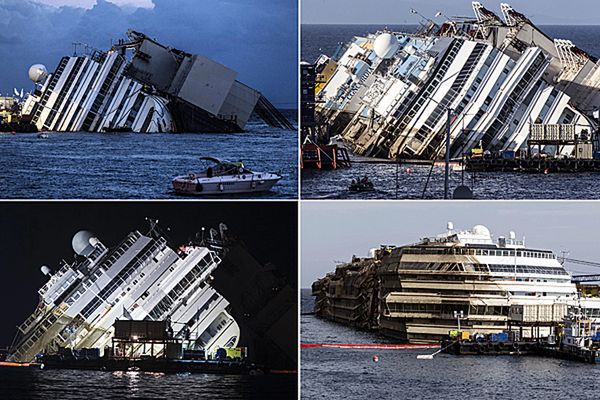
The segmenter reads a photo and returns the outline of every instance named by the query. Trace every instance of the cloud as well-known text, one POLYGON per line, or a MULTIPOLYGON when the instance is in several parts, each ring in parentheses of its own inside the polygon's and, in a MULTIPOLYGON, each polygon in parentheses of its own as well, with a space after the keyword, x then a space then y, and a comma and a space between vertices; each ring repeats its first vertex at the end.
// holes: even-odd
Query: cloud
POLYGON ((43 63, 52 71, 62 56, 72 54, 74 42, 82 42, 99 49, 107 49, 112 41, 123 37, 129 27, 143 32, 164 44, 190 52, 202 54, 214 59, 237 71, 239 80, 261 91, 278 106, 295 107, 297 95, 297 0, 291 0, 209 0, 153 0, 154 8, 140 8, 122 7, 105 0, 97 0, 95 5, 89 9, 66 6, 56 7, 27 0, 0 0, 0 61, 0 93, 11 92, 13 87, 31 88, 31 83, 27 77, 27 70, 32 63, 43 63))

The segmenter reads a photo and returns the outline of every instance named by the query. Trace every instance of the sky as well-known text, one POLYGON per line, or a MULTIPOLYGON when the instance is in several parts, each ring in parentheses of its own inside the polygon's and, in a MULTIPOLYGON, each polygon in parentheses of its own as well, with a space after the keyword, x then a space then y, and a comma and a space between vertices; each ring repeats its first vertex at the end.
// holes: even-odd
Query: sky
MULTIPOLYGON (((412 7, 425 16, 431 18, 440 10, 447 16, 467 16, 472 17, 473 13, 470 0, 317 0, 302 0, 302 23, 313 24, 414 24, 420 22, 420 17, 409 12, 412 7)), ((598 25, 598 15, 600 15, 600 2, 596 0, 571 0, 567 2, 560 0, 479 0, 485 7, 500 15, 500 3, 504 2, 508 3, 516 10, 526 15, 536 24, 593 25, 598 25)))
POLYGON ((82 42, 99 49, 108 49, 113 41, 124 37, 128 28, 143 32, 162 43, 192 53, 203 54, 238 72, 237 80, 263 92, 272 103, 281 108, 295 108, 297 99, 297 61, 298 15, 297 0, 115 0, 111 2, 104 0, 44 0, 37 2, 30 0, 0 0, 0 94, 13 93, 13 88, 30 90, 34 87, 27 74, 31 64, 42 63, 51 71, 55 69, 61 57, 73 53, 73 42, 82 42))
MULTIPOLYGON (((311 201, 301 204, 301 288, 310 288, 313 281, 334 270, 337 263, 350 261, 352 255, 366 257, 371 248, 378 248, 381 244, 400 245, 415 243, 422 237, 434 236, 446 231, 447 222, 453 222, 455 229, 465 230, 479 224, 486 226, 495 239, 499 236, 507 237, 510 231, 514 231, 518 239, 525 237, 527 247, 552 250, 559 255, 563 251, 569 251, 569 258, 591 261, 600 263, 600 202, 559 201, 487 201, 467 202, 409 201, 391 202, 369 201, 364 202, 328 201, 311 201)), ((566 264, 566 269, 574 273, 600 273, 599 269, 566 264)))
POLYGON ((37 291, 48 279, 39 271, 43 264, 54 270, 58 268, 60 260, 73 261, 74 254, 71 245, 72 236, 80 230, 88 230, 94 233, 102 243, 109 247, 117 245, 126 235, 135 230, 148 233, 148 225, 143 218, 148 217, 159 219, 159 226, 165 231, 173 247, 185 243, 204 227, 217 227, 221 221, 227 224, 229 234, 242 240, 252 255, 262 264, 272 263, 292 287, 297 287, 298 223, 296 202, 286 202, 67 202, 0 202, 0 226, 5 229, 0 236, 0 304, 5 305, 0 328, 0 347, 9 346, 19 325, 34 311, 39 299, 37 291))
MULTIPOLYGON (((37 0, 38 3, 42 3, 59 7, 62 6, 68 6, 86 8, 88 9, 93 7, 97 0, 37 0)), ((153 8, 154 4, 151 0, 110 0, 110 2, 120 6, 140 7, 147 8, 153 8)))

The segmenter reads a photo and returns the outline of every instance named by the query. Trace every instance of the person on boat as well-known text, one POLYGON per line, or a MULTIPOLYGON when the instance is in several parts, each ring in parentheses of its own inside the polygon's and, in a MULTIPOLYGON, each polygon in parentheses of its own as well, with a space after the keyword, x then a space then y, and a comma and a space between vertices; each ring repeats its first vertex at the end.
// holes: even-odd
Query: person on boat
POLYGON ((212 178, 213 176, 213 171, 212 167, 208 167, 207 172, 207 178, 212 178))
POLYGON ((352 179, 351 186, 355 186, 357 182, 356 181, 355 179, 352 179))
POLYGON ((244 165, 241 159, 235 163, 233 164, 237 167, 237 171, 240 173, 243 173, 244 169, 244 165))

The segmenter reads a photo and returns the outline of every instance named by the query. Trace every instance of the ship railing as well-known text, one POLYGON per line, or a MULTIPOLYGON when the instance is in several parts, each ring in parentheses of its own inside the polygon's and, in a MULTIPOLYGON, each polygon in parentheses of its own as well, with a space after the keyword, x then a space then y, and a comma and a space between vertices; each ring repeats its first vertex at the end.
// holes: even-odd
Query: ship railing
MULTIPOLYGON (((122 275, 117 279, 116 279, 108 286, 103 290, 106 294, 102 296, 101 300, 104 301, 120 286, 129 279, 138 268, 146 263, 166 247, 166 240, 161 237, 149 248, 142 254, 139 255, 134 258, 130 268, 126 271, 122 271, 122 275)), ((100 305, 101 301, 97 304, 100 305)))
MULTIPOLYGON (((63 264, 56 274, 53 275, 50 279, 43 287, 38 290, 38 292, 41 296, 45 296, 47 292, 54 283, 70 270, 73 269, 73 265, 67 263, 63 261, 63 264)), ((89 257, 78 266, 80 270, 81 269, 86 268, 102 254, 106 249, 104 245, 99 242, 95 249, 89 257)))
POLYGON ((15 354, 20 356, 19 358, 25 355, 53 324, 63 315, 65 310, 59 307, 54 309, 53 309, 49 316, 48 316, 44 322, 40 322, 37 327, 34 331, 27 335, 27 340, 22 344, 18 348, 15 354))
MULTIPOLYGON (((480 249, 464 247, 453 247, 449 248, 407 248, 402 250, 402 254, 407 255, 463 255, 484 256, 513 257, 515 256, 515 251, 517 257, 552 259, 556 259, 556 255, 550 252, 535 251, 531 251, 523 249, 509 248, 487 249, 480 249)), ((524 245, 523 241, 514 240, 510 243, 514 245, 524 245)))
POLYGON ((108 270, 118 259, 122 257, 122 255, 142 236, 138 231, 134 231, 127 236, 111 254, 111 256, 99 267, 105 269, 103 270, 108 270))
POLYGON ((530 133, 529 140, 538 141, 574 141, 576 138, 576 128, 574 124, 530 124, 530 133))
POLYGON ((27 320, 20 325, 18 326, 18 330, 23 333, 25 333, 29 330, 32 325, 40 320, 41 321, 46 313, 47 312, 42 312, 41 309, 37 309, 31 316, 27 318, 27 320))
POLYGON ((68 271, 72 266, 66 262, 62 261, 62 267, 53 275, 51 277, 47 283, 38 290, 38 293, 42 296, 46 295, 45 294, 54 283, 61 278, 64 274, 68 272, 68 271))

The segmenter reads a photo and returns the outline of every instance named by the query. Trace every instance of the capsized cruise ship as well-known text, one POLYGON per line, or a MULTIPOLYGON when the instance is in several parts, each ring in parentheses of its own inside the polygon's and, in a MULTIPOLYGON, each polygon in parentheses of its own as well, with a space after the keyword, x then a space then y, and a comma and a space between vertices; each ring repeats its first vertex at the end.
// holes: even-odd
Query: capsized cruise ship
MULTIPOLYGON (((571 309, 584 309, 587 316, 600 318, 600 297, 579 297, 578 288, 553 251, 527 247, 512 231, 508 237, 499 236, 495 242, 486 226, 479 225, 467 230, 455 230, 450 222, 447 231, 434 237, 424 238, 416 243, 403 246, 385 246, 372 250, 368 258, 353 257, 351 262, 337 266, 336 271, 313 283, 312 291, 315 298, 315 311, 318 316, 358 328, 377 330, 386 335, 413 342, 437 342, 457 326, 457 314, 462 316, 460 320, 461 329, 470 333, 496 333, 517 325, 535 327, 538 335, 550 334, 549 324, 559 324, 571 309)), ((528 327, 521 335, 532 335, 528 327)))
MULTIPOLYGON (((429 19, 416 34, 383 31, 356 37, 331 56, 322 55, 316 62, 316 119, 328 127, 329 136, 338 135, 356 154, 373 157, 415 159, 437 159, 445 153, 446 131, 450 129, 450 157, 461 157, 475 148, 491 151, 514 151, 526 148, 528 139, 546 143, 564 141, 590 140, 597 127, 593 112, 600 103, 600 62, 568 40, 550 38, 525 16, 506 4, 501 5, 502 19, 478 2, 473 2, 474 19, 453 18, 439 25, 429 19)), ((558 149, 562 155, 572 155, 574 148, 572 144, 558 149)))
POLYGON ((40 353, 54 353, 60 348, 98 348, 102 354, 109 349, 114 335, 114 320, 135 320, 168 321, 171 327, 173 338, 182 340, 184 349, 202 350, 211 355, 219 348, 235 348, 240 338, 240 327, 231 315, 229 302, 210 285, 211 275, 221 262, 219 254, 223 234, 211 229, 210 239, 204 244, 186 244, 173 249, 151 221, 151 231, 145 234, 133 230, 116 246, 108 248, 94 235, 87 231, 77 232, 71 241, 76 258, 72 263, 63 262, 59 269, 54 272, 44 265, 41 272, 49 276, 48 282, 38 291, 40 297, 37 309, 19 328, 7 359, 19 362, 30 362, 40 353))
POLYGON ((236 80, 237 72, 202 55, 192 54, 163 45, 140 32, 128 30, 128 40, 120 40, 107 51, 103 51, 85 46, 84 54, 63 57, 53 73, 49 74, 42 64, 33 65, 29 71, 29 78, 35 82, 36 90, 28 96, 22 109, 22 115, 30 117, 39 130, 66 131, 201 132, 241 132, 254 112, 268 124, 277 128, 294 129, 292 124, 258 91, 236 80))

